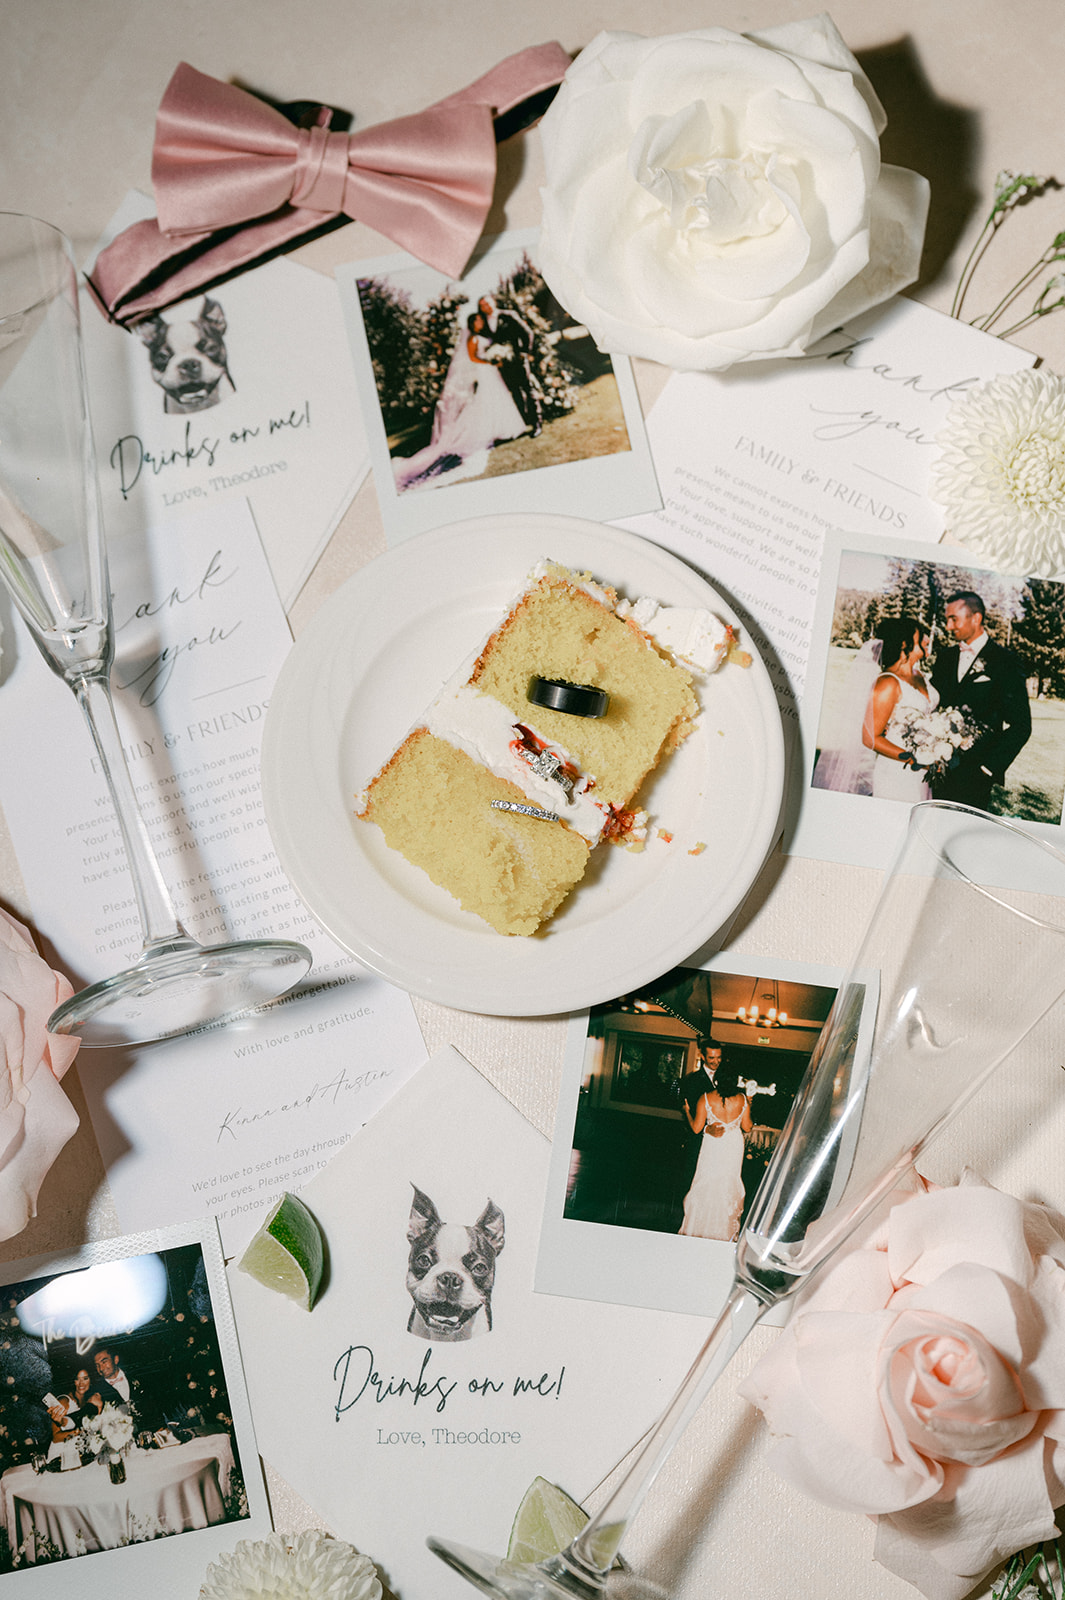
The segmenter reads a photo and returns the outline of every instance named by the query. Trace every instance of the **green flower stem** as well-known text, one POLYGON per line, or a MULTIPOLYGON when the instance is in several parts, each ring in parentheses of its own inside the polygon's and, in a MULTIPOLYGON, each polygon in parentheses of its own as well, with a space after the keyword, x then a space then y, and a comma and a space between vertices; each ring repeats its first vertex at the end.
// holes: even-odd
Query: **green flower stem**
POLYGON ((970 325, 989 331, 991 326, 1004 312, 1037 278, 1042 268, 1050 259, 1045 251, 1043 256, 1019 279, 990 312, 973 320, 970 325))
MULTIPOLYGON (((1065 231, 1058 234, 1030 269, 999 302, 986 317, 977 320, 972 324, 988 331, 1012 302, 1031 285, 1046 267, 1065 260, 1065 231)), ((1026 318, 1016 324, 1002 337, 1033 320, 1060 307, 1062 303, 1061 299, 1049 305, 1045 304, 1046 296, 1054 288, 1062 285, 1061 275, 1052 275, 1036 298, 1032 310, 1026 318)))
POLYGON ((1007 1561, 1001 1575, 991 1588, 995 1600, 1019 1600, 1029 1583, 1044 1600, 1065 1600, 1065 1579, 1063 1575, 1061 1543, 1058 1538, 1035 1548, 1034 1553, 1026 1560, 1024 1551, 1018 1552, 1007 1561), (1050 1559, 1051 1548, 1054 1556, 1054 1565, 1050 1559), (1056 1566, 1057 1581, 1053 1580, 1056 1566))
POLYGON ((964 264, 952 304, 950 315, 956 318, 960 317, 961 307, 976 270, 993 237, 1001 219, 996 220, 996 216, 993 212, 987 219, 964 264))
POLYGON ((1015 175, 1006 169, 998 174, 991 210, 962 270, 950 315, 960 316, 961 305, 977 267, 993 237, 1013 207, 1042 192, 1046 187, 1055 183, 1053 179, 1044 180, 1030 174, 1015 175))
MULTIPOLYGON (((1061 187, 1055 179, 1026 174, 1016 175, 1004 170, 998 177, 992 207, 962 269, 951 307, 951 316, 959 317, 976 272, 997 232, 1014 208, 1052 189, 1061 187)), ((1065 232, 1059 232, 1038 258, 989 312, 972 319, 970 325, 989 331, 1022 294, 1033 285, 1043 270, 1056 262, 1065 261, 1065 232)), ((1047 304, 1047 295, 1060 284, 1052 277, 1037 297, 1030 313, 1013 324, 1001 337, 1008 337, 1038 318, 1065 305, 1065 296, 1047 304)))

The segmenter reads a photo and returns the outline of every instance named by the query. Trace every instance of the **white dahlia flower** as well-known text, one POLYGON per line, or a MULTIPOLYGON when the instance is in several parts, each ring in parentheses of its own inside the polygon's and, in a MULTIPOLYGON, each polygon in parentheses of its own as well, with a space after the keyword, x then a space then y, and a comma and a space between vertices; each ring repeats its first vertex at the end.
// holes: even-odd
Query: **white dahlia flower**
POLYGON ((994 378, 953 406, 945 429, 936 439, 942 451, 933 468, 933 497, 945 508, 947 532, 1002 571, 1044 578, 1065 579, 1065 380, 1052 372, 1027 370, 994 378))
POLYGON ((234 1549, 209 1566, 199 1600, 381 1600, 382 1588, 372 1561, 349 1544, 333 1538, 317 1529, 293 1535, 273 1533, 261 1541, 240 1540, 234 1549))

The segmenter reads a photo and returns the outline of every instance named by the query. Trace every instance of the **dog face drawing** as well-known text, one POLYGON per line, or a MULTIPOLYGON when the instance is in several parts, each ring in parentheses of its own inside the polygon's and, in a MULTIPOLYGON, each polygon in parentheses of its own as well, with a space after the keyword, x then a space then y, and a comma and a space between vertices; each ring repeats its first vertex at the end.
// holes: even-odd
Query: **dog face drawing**
POLYGON ((424 1339, 452 1342, 467 1340, 492 1329, 491 1299, 496 1260, 504 1245, 504 1215, 490 1198, 479 1218, 470 1226, 443 1222, 432 1200, 415 1185, 407 1232, 410 1247, 406 1285, 414 1303, 407 1330, 424 1339))
POLYGON ((226 319, 220 303, 205 296, 197 319, 167 321, 157 314, 137 324, 135 330, 148 349, 152 378, 164 390, 164 412, 172 414, 188 414, 202 411, 217 405, 223 397, 222 381, 228 382, 230 390, 236 390, 229 372, 227 353, 223 338, 226 328, 226 319))

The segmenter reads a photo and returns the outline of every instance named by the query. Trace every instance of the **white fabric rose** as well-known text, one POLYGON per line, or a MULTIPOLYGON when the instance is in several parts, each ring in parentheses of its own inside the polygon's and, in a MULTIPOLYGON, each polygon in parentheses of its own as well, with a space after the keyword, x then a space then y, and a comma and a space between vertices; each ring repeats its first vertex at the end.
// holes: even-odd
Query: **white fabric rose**
POLYGON ((917 276, 929 197, 927 180, 907 170, 880 164, 879 135, 887 121, 869 82, 828 16, 823 16, 744 35, 720 27, 651 39, 628 33, 603 32, 578 56, 541 124, 546 167, 539 264, 554 295, 606 351, 649 357, 678 369, 717 370, 747 360, 799 354, 819 336, 895 294, 917 276))

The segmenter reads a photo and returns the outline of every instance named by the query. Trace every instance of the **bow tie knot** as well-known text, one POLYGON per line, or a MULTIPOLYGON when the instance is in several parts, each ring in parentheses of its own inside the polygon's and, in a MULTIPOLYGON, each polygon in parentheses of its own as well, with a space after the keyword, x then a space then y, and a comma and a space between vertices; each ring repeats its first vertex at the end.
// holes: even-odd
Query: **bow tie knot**
POLYGON ((318 123, 311 127, 299 129, 290 203, 295 207, 335 214, 343 210, 349 159, 349 136, 344 132, 330 132, 327 124, 328 112, 320 113, 318 123))
POLYGON ((425 110, 348 134, 330 130, 331 111, 321 107, 313 126, 297 128, 281 111, 231 83, 222 83, 182 62, 175 70, 158 109, 152 167, 158 218, 133 224, 100 253, 89 282, 109 318, 127 324, 233 274, 336 221, 356 217, 450 278, 460 278, 485 224, 493 196, 497 140, 531 124, 544 111, 571 61, 560 45, 551 42, 510 56, 470 85, 425 110))

